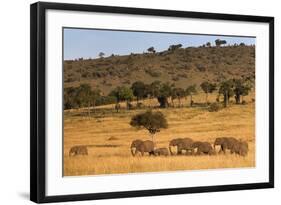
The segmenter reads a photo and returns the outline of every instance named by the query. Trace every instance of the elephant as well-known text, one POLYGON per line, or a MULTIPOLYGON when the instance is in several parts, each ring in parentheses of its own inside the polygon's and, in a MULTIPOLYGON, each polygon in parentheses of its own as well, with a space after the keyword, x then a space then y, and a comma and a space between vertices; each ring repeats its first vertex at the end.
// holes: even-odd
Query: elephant
POLYGON ((88 151, 87 146, 83 145, 78 145, 80 146, 75 146, 71 147, 70 151, 69 152, 69 156, 72 157, 70 156, 83 155, 88 155, 88 151))
POLYGON ((240 141, 232 147, 231 152, 231 153, 235 153, 242 156, 246 156, 248 153, 249 148, 248 147, 248 143, 244 141, 240 141))
POLYGON ((239 141, 236 139, 232 137, 218 137, 220 138, 216 138, 214 144, 214 150, 215 148, 218 144, 221 148, 219 152, 219 153, 223 152, 225 154, 227 149, 231 150, 232 149, 234 145, 238 144, 239 141))
POLYGON ((169 152, 167 148, 158 148, 154 150, 154 155, 158 156, 156 155, 160 156, 163 155, 164 156, 168 156, 169 154, 169 152))
POLYGON ((190 150, 193 155, 193 147, 192 149, 193 140, 189 138, 175 138, 177 139, 172 139, 169 144, 169 149, 172 156, 173 154, 172 150, 171 148, 175 146, 177 147, 177 153, 178 155, 182 154, 183 149, 184 150, 186 151, 186 155, 190 150))
POLYGON ((203 142, 197 141, 193 143, 192 146, 195 149, 197 149, 196 155, 206 154, 210 155, 214 155, 216 154, 215 150, 209 142, 203 142))
POLYGON ((144 141, 140 140, 134 140, 131 145, 131 152, 134 157, 138 152, 140 152, 142 156, 143 156, 145 152, 149 153, 149 155, 153 155, 154 153, 154 143, 152 141, 148 140, 144 141), (135 152, 134 150, 135 148, 135 152))

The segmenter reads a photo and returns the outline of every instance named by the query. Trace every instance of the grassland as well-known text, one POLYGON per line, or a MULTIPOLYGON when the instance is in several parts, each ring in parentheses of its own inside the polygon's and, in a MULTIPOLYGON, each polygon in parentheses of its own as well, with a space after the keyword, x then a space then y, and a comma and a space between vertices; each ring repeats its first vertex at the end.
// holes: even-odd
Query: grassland
MULTIPOLYGON (((118 113, 114 111, 114 105, 106 105, 94 108, 89 118, 85 109, 68 110, 64 112, 64 176, 87 175, 129 173, 185 170, 226 168, 249 167, 255 167, 255 103, 250 99, 254 98, 254 93, 245 97, 247 105, 238 105, 232 104, 228 107, 217 112, 209 112, 205 106, 189 107, 189 99, 183 99, 182 102, 185 106, 181 108, 173 108, 161 109, 168 121, 169 125, 168 129, 164 129, 155 135, 155 139, 157 147, 167 147, 170 140, 177 137, 189 137, 195 140, 207 141, 213 143, 216 137, 225 136, 230 136, 245 140, 249 143, 249 152, 247 156, 243 157, 231 154, 211 156, 172 156, 164 157, 146 156, 142 157, 140 156, 132 157, 130 151, 130 145, 132 140, 137 139, 151 139, 146 130, 137 130, 129 125, 131 117, 135 114, 145 111, 145 109, 125 110, 125 108, 118 113), (69 157, 69 149, 76 145, 88 145, 89 156, 81 156, 69 157)), ((196 103, 205 103, 205 95, 201 93, 193 97, 196 103)), ((157 100, 146 100, 144 104, 152 106, 157 106, 157 100)), ((209 95, 209 102, 215 102, 216 95, 209 95)))

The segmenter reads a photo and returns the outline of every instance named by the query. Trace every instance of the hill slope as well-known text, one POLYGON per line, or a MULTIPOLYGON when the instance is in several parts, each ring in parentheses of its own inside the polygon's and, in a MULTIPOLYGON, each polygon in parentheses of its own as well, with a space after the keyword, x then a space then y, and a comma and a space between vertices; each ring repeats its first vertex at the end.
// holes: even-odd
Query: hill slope
POLYGON ((130 86, 135 81, 140 80, 146 83, 150 83, 156 80, 164 82, 173 82, 178 87, 186 88, 190 84, 199 84, 205 80, 209 80, 213 82, 219 82, 224 79, 233 78, 249 77, 255 79, 255 46, 226 46, 224 47, 196 47, 181 48, 171 51, 167 51, 152 53, 134 54, 122 56, 113 56, 97 59, 89 59, 69 60, 64 62, 64 87, 77 86, 82 83, 88 83, 93 87, 98 87, 104 94, 108 94, 114 87, 121 85, 130 86))

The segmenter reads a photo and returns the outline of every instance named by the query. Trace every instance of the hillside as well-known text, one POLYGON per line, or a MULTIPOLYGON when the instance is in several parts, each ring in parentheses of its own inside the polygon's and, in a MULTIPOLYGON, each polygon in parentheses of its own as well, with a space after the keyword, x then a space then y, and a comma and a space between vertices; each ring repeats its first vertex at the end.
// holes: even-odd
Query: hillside
POLYGON ((122 56, 112 55, 108 57, 97 59, 90 59, 68 60, 64 62, 64 87, 79 86, 82 83, 88 83, 93 87, 98 87, 104 94, 108 94, 114 87, 121 85, 130 86, 135 81, 140 80, 146 83, 150 83, 156 80, 164 82, 173 82, 178 87, 186 88, 188 85, 195 84, 199 85, 202 81, 207 80, 214 82, 219 82, 224 79, 246 77, 255 78, 255 46, 226 46, 224 47, 197 47, 179 48, 174 50, 152 53, 134 54, 122 56))

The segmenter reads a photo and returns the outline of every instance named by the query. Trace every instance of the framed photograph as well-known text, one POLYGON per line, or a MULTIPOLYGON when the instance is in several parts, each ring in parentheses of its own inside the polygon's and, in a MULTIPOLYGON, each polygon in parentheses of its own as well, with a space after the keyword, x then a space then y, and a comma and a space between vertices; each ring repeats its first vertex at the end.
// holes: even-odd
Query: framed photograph
POLYGON ((37 203, 82 200, 87 200, 207 192, 267 188, 274 188, 274 18, 270 17, 134 8, 40 2, 31 5, 31 140, 30 199, 37 203))

